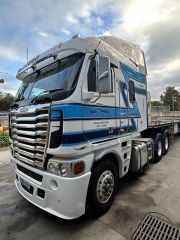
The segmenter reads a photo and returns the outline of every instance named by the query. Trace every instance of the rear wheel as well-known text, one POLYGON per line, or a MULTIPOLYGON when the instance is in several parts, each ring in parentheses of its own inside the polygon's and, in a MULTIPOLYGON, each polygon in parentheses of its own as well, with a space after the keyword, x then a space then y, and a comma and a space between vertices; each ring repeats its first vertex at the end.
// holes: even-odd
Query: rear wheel
POLYGON ((156 136, 154 144, 154 162, 157 162, 161 160, 163 153, 163 138, 161 134, 159 132, 156 136))
POLYGON ((110 160, 103 160, 100 164, 96 166, 96 167, 92 173, 89 185, 87 197, 86 208, 86 213, 93 216, 99 216, 107 212, 111 206, 113 202, 117 188, 118 182, 118 172, 117 168, 114 163, 110 160))
POLYGON ((166 154, 168 152, 169 148, 169 140, 168 131, 166 131, 168 130, 164 131, 163 138, 163 153, 166 154))

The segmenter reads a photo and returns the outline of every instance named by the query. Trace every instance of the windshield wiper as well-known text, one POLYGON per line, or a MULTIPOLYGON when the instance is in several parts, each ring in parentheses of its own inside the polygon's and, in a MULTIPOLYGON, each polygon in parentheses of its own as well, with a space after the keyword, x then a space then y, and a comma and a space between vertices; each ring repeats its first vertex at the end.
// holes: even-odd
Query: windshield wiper
POLYGON ((11 106, 10 104, 10 108, 18 107, 20 105, 14 102, 11 106))
POLYGON ((15 101, 11 104, 13 105, 10 105, 10 108, 17 107, 19 106, 19 104, 15 102, 19 101, 24 100, 24 96, 21 97, 23 98, 18 99, 18 98, 14 100, 15 101))
MULTIPOLYGON (((32 99, 30 103, 35 103, 41 95, 41 94, 45 93, 46 95, 46 93, 49 94, 53 93, 54 92, 63 90, 65 90, 61 88, 59 89, 45 90, 41 92, 36 96, 32 99)), ((51 100, 51 98, 48 98, 48 100, 51 100)))

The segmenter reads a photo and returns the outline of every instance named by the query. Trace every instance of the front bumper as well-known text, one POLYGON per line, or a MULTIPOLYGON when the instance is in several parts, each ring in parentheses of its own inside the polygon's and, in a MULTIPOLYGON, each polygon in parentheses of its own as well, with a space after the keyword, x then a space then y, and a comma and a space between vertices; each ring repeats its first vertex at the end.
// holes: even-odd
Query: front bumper
POLYGON ((14 171, 14 181, 17 188, 20 193, 24 197, 29 201, 40 208, 52 214, 64 219, 72 219, 77 218, 85 213, 86 198, 88 186, 91 174, 91 172, 86 173, 80 176, 72 178, 66 178, 51 174, 47 172, 36 169, 15 159, 11 156, 11 161, 13 165, 14 171), (42 181, 38 181, 31 177, 25 174, 17 168, 17 164, 25 168, 34 173, 38 174, 42 176, 42 181), (27 191, 27 189, 23 186, 23 182, 27 183, 31 187, 31 191, 27 191), (43 192, 43 194, 39 194, 39 192, 43 192), (58 184, 53 184, 56 182, 58 184))

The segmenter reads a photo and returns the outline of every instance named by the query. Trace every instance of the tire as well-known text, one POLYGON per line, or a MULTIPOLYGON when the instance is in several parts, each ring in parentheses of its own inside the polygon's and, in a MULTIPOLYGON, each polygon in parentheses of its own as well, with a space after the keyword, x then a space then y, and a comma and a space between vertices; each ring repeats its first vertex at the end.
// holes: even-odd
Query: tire
POLYGON ((153 162, 159 162, 161 160, 163 153, 163 139, 162 134, 158 133, 155 138, 154 145, 154 157, 153 162))
POLYGON ((163 153, 164 155, 168 152, 169 148, 169 137, 168 132, 169 131, 165 130, 163 136, 163 153))
POLYGON ((118 184, 118 172, 117 168, 114 163, 110 160, 102 160, 102 162, 96 166, 92 173, 88 189, 86 204, 86 213, 91 216, 96 217, 100 216, 107 212, 111 206, 113 202, 116 192, 118 184))

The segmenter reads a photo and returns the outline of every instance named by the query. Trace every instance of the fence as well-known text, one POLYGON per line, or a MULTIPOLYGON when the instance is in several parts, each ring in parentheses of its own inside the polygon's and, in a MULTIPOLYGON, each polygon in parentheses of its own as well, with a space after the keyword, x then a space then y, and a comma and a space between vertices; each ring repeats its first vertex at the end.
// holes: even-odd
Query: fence
POLYGON ((151 111, 153 112, 157 112, 162 111, 160 112, 170 111, 170 107, 168 104, 167 106, 163 105, 164 106, 151 106, 151 111))

